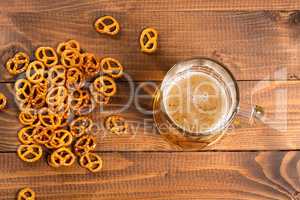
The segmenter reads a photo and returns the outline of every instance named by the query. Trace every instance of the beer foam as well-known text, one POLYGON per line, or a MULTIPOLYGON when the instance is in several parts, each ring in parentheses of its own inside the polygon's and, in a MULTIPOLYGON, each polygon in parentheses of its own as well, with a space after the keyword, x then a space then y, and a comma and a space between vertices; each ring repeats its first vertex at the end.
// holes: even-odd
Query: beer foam
POLYGON ((229 109, 228 96, 224 85, 215 78, 207 74, 200 71, 186 71, 178 74, 174 79, 170 80, 164 85, 163 92, 163 105, 166 113, 175 125, 188 132, 199 134, 210 134, 224 126, 226 122, 226 116, 229 109))

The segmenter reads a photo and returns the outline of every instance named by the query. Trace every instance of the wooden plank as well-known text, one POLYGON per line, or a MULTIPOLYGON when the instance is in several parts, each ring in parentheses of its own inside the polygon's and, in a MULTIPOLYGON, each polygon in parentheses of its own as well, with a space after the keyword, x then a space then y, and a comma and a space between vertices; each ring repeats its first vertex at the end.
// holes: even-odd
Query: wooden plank
POLYGON ((123 11, 127 12, 139 10, 144 12, 165 11, 214 11, 219 10, 223 11, 226 10, 230 11, 241 10, 245 11, 260 10, 296 10, 300 8, 300 3, 296 0, 287 0, 289 1, 275 0, 264 1, 256 0, 249 1, 247 0, 221 0, 215 1, 199 0, 190 0, 186 1, 176 0, 166 0, 162 1, 158 0, 129 0, 125 1, 111 0, 87 0, 83 2, 79 0, 67 0, 63 1, 55 0, 51 1, 51 4, 46 0, 35 1, 31 0, 17 1, 19 0, 12 0, 10 1, 1 1, 0 6, 4 7, 9 11, 31 11, 44 12, 56 10, 57 11, 66 9, 69 10, 73 10, 79 7, 88 10, 92 10, 96 7, 100 7, 106 11, 123 11))
MULTIPOLYGON (((106 56, 116 57, 123 63, 127 72, 135 80, 161 80, 166 72, 176 63, 182 60, 201 56, 210 57, 220 61, 227 65, 238 80, 271 80, 300 79, 299 60, 299 13, 295 11, 286 12, 276 11, 233 12, 225 11, 197 11, 183 12, 169 11, 145 12, 140 9, 127 11, 122 9, 127 3, 122 3, 110 12, 105 10, 111 4, 107 1, 103 1, 108 5, 103 7, 95 2, 78 3, 59 1, 51 5, 45 3, 37 4, 32 1, 11 3, 7 5, 3 0, 0 5, 3 9, 0 16, 0 65, 4 66, 7 59, 17 51, 22 50, 31 53, 39 46, 44 45, 56 46, 58 42, 73 38, 79 41, 85 49, 96 54, 101 57, 106 56), (120 35, 113 39, 96 33, 93 28, 93 23, 96 18, 104 15, 112 15, 120 22, 122 31, 120 35), (141 30, 148 26, 155 27, 159 32, 159 51, 153 55, 146 55, 140 52, 138 41, 141 30), (54 5, 61 5, 60 9, 50 9, 54 5), (44 7, 47 11, 39 11, 39 6, 44 7), (285 72, 278 76, 279 70, 285 70, 285 72), (48 10, 46 5, 51 6, 48 10)), ((0 81, 6 81, 10 79, 5 69, 1 67, 0 81)))
MULTIPOLYGON (((241 95, 241 110, 250 112, 250 106, 259 105, 263 107, 266 115, 262 118, 263 122, 259 122, 251 125, 245 120, 241 120, 241 124, 231 128, 224 138, 214 145, 204 150, 279 150, 293 150, 300 149, 300 109, 299 98, 300 98, 299 87, 300 81, 242 81, 237 84, 239 84, 241 95)), ((135 82, 136 100, 130 103, 128 109, 119 114, 126 118, 130 126, 128 134, 123 136, 108 135, 104 129, 98 134, 98 151, 175 151, 180 150, 161 138, 154 125, 152 115, 141 111, 151 111, 152 107, 152 97, 158 82, 135 82)), ((9 151, 15 151, 16 147, 18 143, 16 133, 21 128, 16 115, 17 111, 16 104, 12 102, 13 97, 9 90, 12 84, 0 84, 0 90, 6 94, 10 100, 8 109, 0 113, 0 133, 1 137, 0 144, 0 151, 4 152, 9 151)), ((117 96, 112 99, 112 103, 107 107, 105 111, 94 111, 91 115, 98 125, 102 127, 104 119, 114 111, 123 107, 130 98, 129 86, 123 82, 119 84, 119 91, 117 96)))
POLYGON ((33 164, 24 163, 17 158, 15 154, 0 154, 0 191, 1 199, 12 200, 16 198, 16 194, 19 189, 28 186, 35 190, 39 200, 102 200, 128 200, 135 199, 164 200, 168 199, 177 200, 214 200, 218 199, 231 200, 253 199, 258 200, 295 200, 299 199, 300 184, 299 167, 300 151, 290 152, 234 152, 162 153, 100 153, 104 162, 104 166, 101 172, 93 174, 87 172, 76 164, 70 168, 56 169, 50 168, 44 160, 33 164))

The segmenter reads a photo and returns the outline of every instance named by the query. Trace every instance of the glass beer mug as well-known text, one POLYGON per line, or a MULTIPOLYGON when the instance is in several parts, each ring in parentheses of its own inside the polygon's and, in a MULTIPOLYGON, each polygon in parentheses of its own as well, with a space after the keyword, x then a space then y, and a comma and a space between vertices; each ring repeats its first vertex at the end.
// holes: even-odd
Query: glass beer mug
POLYGON ((239 109, 239 90, 236 81, 233 76, 222 64, 207 58, 200 58, 181 62, 173 66, 168 72, 164 78, 160 87, 156 92, 153 104, 153 115, 156 126, 162 136, 170 142, 180 147, 185 150, 195 150, 200 149, 212 144, 222 137, 233 120, 239 109))

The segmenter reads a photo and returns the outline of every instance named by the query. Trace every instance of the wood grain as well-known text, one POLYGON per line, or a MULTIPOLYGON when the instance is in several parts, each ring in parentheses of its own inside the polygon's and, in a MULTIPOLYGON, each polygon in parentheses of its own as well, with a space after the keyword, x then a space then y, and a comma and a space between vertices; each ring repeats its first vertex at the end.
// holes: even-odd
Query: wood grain
MULTIPOLYGON (((300 149, 300 104, 299 81, 240 81, 239 84, 241 95, 241 111, 239 115, 240 123, 239 125, 232 126, 224 138, 214 145, 204 150, 285 150, 300 149), (265 114, 263 118, 255 123, 250 125, 244 115, 250 112, 250 107, 258 104, 264 108, 265 114)), ((106 107, 104 111, 96 110, 90 115, 102 129, 98 134, 98 151, 174 151, 181 150, 162 139, 155 128, 151 112, 152 106, 152 97, 159 82, 143 82, 135 83, 134 91, 136 97, 135 101, 129 102, 127 109, 120 113, 117 109, 123 108, 129 100, 130 94, 130 90, 127 82, 120 82, 117 96, 113 98, 111 104, 106 107), (123 136, 116 136, 107 133, 103 127, 103 122, 105 118, 114 112, 116 112, 126 118, 130 126, 129 132, 123 136)), ((16 105, 13 101, 13 96, 10 90, 12 84, 9 83, 5 84, 0 84, 0 90, 4 92, 10 100, 8 109, 0 113, 0 152, 14 151, 18 143, 16 133, 21 127, 17 119, 18 110, 16 105)))
MULTIPOLYGON (((163 1, 143 1, 139 3, 135 1, 78 1, 55 1, 50 4, 45 1, 30 1, 0 2, 0 7, 4 8, 0 15, 0 65, 4 65, 7 59, 17 51, 23 50, 31 54, 37 46, 46 45, 55 46, 60 42, 72 38, 78 40, 85 49, 96 54, 100 57, 107 56, 114 56, 123 63, 128 73, 135 80, 161 80, 170 67, 182 60, 201 56, 210 57, 225 63, 238 80, 271 80, 300 79, 299 60, 299 30, 300 15, 298 11, 285 9, 299 8, 299 1, 293 1, 289 3, 275 0, 267 4, 257 0, 249 2, 243 1, 235 4, 225 1, 218 3, 213 3, 209 1, 203 1, 198 3, 194 0, 190 0, 186 3, 163 1), (156 28, 159 33, 159 49, 157 53, 151 56, 140 53, 138 39, 142 29, 149 26, 156 28), (92 27, 96 18, 104 15, 112 15, 120 22, 122 31, 117 37, 113 38, 97 34, 92 27), (227 5, 232 5, 231 10, 235 10, 239 8, 259 8, 254 11, 236 11, 218 10, 227 5), (279 70, 286 70, 286 72, 278 76, 279 70), (285 11, 275 11, 267 9, 284 9, 285 11), (216 11, 209 11, 206 7, 210 7, 214 10, 214 5, 216 11)), ((1 66, 0 81, 6 81, 11 79, 1 66)))
POLYGON ((32 164, 23 163, 13 154, 0 154, 0 199, 14 200, 17 192, 21 187, 30 186, 37 194, 37 199, 42 200, 105 200, 139 200, 143 199, 156 200, 215 200, 219 199, 228 200, 299 200, 300 185, 299 166, 300 152, 296 151, 286 152, 238 152, 166 153, 100 153, 104 162, 104 166, 101 172, 94 174, 89 173, 77 165, 63 169, 54 169, 47 166, 45 160, 32 164))
POLYGON ((53 11, 53 10, 58 11, 65 9, 72 10, 81 7, 82 9, 91 10, 98 7, 106 11, 113 11, 124 12, 140 10, 144 12, 149 12, 162 11, 166 12, 171 11, 176 11, 180 12, 185 11, 212 11, 221 10, 235 11, 270 10, 298 10, 300 7, 299 1, 295 0, 289 0, 285 1, 277 0, 262 1, 258 0, 238 0, 240 1, 232 0, 217 0, 219 1, 193 0, 184 1, 178 0, 166 0, 162 1, 158 0, 129 0, 125 1, 113 0, 86 0, 83 2, 79 0, 68 0, 62 1, 56 0, 52 0, 50 5, 48 0, 38 0, 40 1, 25 0, 21 1, 15 0, 9 1, 1 1, 0 6, 5 7, 9 11, 38 11, 42 12, 53 11))

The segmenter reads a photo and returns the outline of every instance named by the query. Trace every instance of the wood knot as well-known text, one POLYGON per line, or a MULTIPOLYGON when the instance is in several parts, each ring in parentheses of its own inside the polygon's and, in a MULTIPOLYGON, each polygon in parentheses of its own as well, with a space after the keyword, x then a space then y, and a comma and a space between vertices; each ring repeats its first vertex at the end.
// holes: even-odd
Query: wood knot
POLYGON ((296 12, 291 13, 289 17, 289 23, 293 25, 298 25, 300 22, 300 11, 296 11, 296 12))

